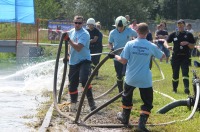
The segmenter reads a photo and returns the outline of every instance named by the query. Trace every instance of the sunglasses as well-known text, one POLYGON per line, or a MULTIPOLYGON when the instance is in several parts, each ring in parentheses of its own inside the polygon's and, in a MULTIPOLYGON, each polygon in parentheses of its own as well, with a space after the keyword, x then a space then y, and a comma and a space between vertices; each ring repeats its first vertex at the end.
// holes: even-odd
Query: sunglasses
POLYGON ((182 25, 184 23, 178 23, 178 25, 182 25))
POLYGON ((82 22, 74 22, 74 24, 82 24, 82 22))

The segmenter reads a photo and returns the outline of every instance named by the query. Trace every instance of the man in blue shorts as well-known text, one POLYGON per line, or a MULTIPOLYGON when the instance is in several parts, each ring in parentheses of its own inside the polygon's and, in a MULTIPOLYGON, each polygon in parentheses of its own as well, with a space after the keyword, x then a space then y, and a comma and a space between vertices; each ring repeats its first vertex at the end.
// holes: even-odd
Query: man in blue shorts
POLYGON ((125 77, 124 91, 122 95, 122 105, 123 111, 118 113, 117 115, 117 119, 121 121, 121 123, 126 124, 130 123, 129 122, 130 115, 133 104, 132 98, 134 89, 138 87, 140 92, 140 96, 143 102, 141 106, 140 116, 138 126, 138 130, 148 132, 148 129, 146 129, 146 123, 152 108, 153 108, 153 96, 152 79, 152 75, 151 71, 149 67, 150 61, 151 56, 155 56, 156 58, 160 59, 165 57, 165 54, 154 44, 150 42, 146 39, 146 37, 149 31, 148 26, 146 23, 140 23, 137 30, 138 36, 136 39, 128 42, 120 55, 115 55, 111 53, 109 55, 110 58, 114 58, 118 61, 123 64, 127 64, 127 67, 125 77))
MULTIPOLYGON (((164 23, 160 23, 160 28, 157 32, 156 30, 156 36, 155 37, 157 40, 157 44, 160 49, 165 53, 166 57, 166 63, 170 62, 169 61, 170 53, 169 49, 168 49, 164 46, 164 42, 167 38, 168 37, 168 33, 165 29, 164 31, 165 25, 164 23)), ((162 59, 159 61, 162 62, 162 59)))

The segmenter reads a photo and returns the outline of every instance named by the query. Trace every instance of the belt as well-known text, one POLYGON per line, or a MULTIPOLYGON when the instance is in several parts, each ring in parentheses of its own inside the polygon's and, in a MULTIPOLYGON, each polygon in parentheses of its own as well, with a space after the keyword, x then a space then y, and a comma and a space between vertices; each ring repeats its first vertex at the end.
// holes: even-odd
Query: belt
POLYGON ((179 55, 187 55, 184 53, 178 53, 180 54, 176 54, 179 55))

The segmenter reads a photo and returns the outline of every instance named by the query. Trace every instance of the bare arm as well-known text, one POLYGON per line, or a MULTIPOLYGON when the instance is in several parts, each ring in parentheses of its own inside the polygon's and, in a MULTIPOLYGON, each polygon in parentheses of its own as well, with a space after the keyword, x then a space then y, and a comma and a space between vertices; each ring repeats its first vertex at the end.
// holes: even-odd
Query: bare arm
POLYGON ((69 43, 76 51, 80 52, 79 51, 85 46, 79 43, 75 43, 74 41, 70 40, 69 39, 69 43))
POLYGON ((171 45, 170 47, 167 41, 164 41, 164 46, 168 49, 172 50, 173 47, 171 45))
POLYGON ((108 46, 111 51, 113 48, 113 44, 109 42, 108 46))
POLYGON ((182 41, 180 44, 181 46, 185 46, 186 45, 191 49, 195 48, 194 47, 194 44, 192 44, 186 41, 182 41))
POLYGON ((118 61, 123 64, 126 64, 128 61, 120 56, 119 55, 115 55, 115 57, 117 60, 118 61))
POLYGON ((94 38, 90 40, 90 43, 94 43, 97 42, 98 38, 98 36, 94 36, 94 38))
POLYGON ((160 59, 162 59, 166 58, 166 55, 164 53, 160 59))

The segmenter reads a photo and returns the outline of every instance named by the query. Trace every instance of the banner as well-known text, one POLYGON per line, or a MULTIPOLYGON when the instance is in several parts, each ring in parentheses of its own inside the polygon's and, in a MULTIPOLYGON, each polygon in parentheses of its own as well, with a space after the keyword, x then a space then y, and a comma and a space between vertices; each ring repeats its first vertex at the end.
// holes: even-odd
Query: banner
POLYGON ((15 22, 31 24, 35 24, 34 7, 34 0, 0 0, 0 22, 15 22))
POLYGON ((48 23, 48 39, 51 40, 60 40, 60 39, 62 32, 64 32, 68 31, 73 28, 74 28, 74 24, 73 23, 66 20, 49 20, 48 23))

